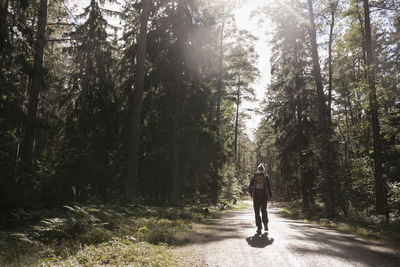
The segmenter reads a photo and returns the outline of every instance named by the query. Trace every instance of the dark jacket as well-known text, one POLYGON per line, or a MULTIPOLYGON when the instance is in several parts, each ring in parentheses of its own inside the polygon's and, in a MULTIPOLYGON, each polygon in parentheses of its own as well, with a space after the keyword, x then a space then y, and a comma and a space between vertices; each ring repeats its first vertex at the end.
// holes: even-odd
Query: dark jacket
POLYGON ((258 172, 254 173, 250 181, 249 189, 248 189, 251 196, 253 196, 256 189, 255 183, 256 183, 255 177, 259 176, 263 176, 264 182, 263 191, 264 189, 265 195, 266 195, 271 198, 272 198, 272 196, 271 185, 269 176, 264 173, 265 172, 257 171, 258 172))

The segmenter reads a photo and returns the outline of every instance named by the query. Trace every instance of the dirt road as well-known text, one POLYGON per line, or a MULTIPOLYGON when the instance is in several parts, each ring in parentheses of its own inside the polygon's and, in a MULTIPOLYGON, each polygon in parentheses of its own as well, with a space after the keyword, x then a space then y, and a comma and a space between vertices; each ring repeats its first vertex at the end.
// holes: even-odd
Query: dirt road
POLYGON ((400 249, 377 242, 365 240, 358 237, 315 225, 288 219, 278 216, 279 208, 275 206, 269 206, 269 236, 262 238, 253 238, 256 229, 254 223, 254 214, 251 201, 248 209, 223 214, 220 218, 212 220, 210 224, 197 226, 193 238, 193 242, 177 250, 184 259, 182 265, 189 266, 313 266, 400 266, 400 249))

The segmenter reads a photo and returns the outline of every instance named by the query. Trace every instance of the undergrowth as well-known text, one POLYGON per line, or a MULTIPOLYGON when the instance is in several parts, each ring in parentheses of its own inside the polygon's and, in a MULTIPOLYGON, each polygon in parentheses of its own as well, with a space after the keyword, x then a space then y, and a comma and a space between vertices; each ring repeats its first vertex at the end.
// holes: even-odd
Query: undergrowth
POLYGON ((175 266, 178 264, 178 260, 172 251, 171 247, 165 244, 159 245, 155 245, 145 242, 133 242, 130 240, 117 238, 97 245, 92 245, 86 246, 75 254, 63 259, 53 257, 46 260, 43 264, 45 266, 94 266, 102 265, 111 266, 125 266, 129 265, 148 266, 175 266))
POLYGON ((361 213, 356 214, 352 213, 345 216, 342 214, 333 220, 328 220, 324 215, 323 205, 315 204, 306 210, 303 210, 300 201, 296 201, 292 202, 278 202, 281 206, 280 213, 282 216, 316 224, 349 233, 368 239, 380 241, 393 245, 400 246, 400 218, 393 215, 391 216, 390 224, 386 224, 384 216, 376 215, 375 214, 361 213))
POLYGON ((236 206, 222 203, 216 206, 200 207, 196 206, 180 207, 153 207, 137 205, 82 205, 65 206, 59 209, 35 211, 29 212, 22 209, 9 218, 8 225, 16 224, 15 228, 0 231, 0 266, 63 266, 124 265, 128 264, 142 266, 176 266, 176 257, 172 251, 172 247, 186 243, 193 223, 203 222, 221 210, 238 208, 236 206))

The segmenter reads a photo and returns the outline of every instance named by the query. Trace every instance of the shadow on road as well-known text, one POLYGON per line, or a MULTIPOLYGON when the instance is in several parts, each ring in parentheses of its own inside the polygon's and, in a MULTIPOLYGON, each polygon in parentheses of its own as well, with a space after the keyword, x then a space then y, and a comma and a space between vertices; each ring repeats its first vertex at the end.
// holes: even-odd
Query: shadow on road
POLYGON ((211 243, 216 241, 220 241, 228 239, 241 239, 246 236, 243 232, 249 229, 254 228, 253 223, 248 220, 248 210, 238 210, 240 211, 229 212, 221 214, 214 218, 206 221, 195 226, 195 230, 191 233, 189 243, 193 244, 198 243, 198 244, 205 243, 211 243))
POLYGON ((274 239, 264 235, 260 236, 254 235, 256 236, 247 237, 246 240, 249 245, 253 247, 260 248, 264 248, 269 245, 271 245, 274 241, 274 239))
POLYGON ((320 256, 326 256, 350 260, 355 263, 365 266, 399 266, 400 256, 397 249, 389 245, 387 245, 374 241, 360 239, 352 235, 337 231, 324 227, 317 226, 300 222, 292 221, 286 224, 300 234, 295 237, 297 242, 289 248, 300 255, 312 254, 320 256), (312 244, 324 244, 317 247, 310 245, 312 244))

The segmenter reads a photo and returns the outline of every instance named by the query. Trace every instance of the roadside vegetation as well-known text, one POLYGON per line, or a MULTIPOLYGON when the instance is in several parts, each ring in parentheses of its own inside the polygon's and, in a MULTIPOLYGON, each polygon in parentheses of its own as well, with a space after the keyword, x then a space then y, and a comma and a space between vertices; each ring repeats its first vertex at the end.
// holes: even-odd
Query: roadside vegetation
POLYGON ((399 60, 394 60, 400 53, 399 23, 400 1, 322 1, 312 0, 304 1, 294 0, 282 5, 281 1, 272 1, 260 14, 271 19, 265 25, 271 26, 271 82, 267 88, 265 105, 262 112, 263 116, 256 135, 257 158, 265 159, 268 172, 272 179, 274 196, 280 196, 288 201, 302 199, 302 209, 313 210, 314 200, 318 199, 323 201, 325 212, 322 217, 334 219, 338 213, 349 214, 355 210, 362 216, 370 214, 373 206, 374 214, 385 215, 388 222, 394 214, 400 214, 400 99, 399 60))
POLYGON ((128 205, 110 204, 106 205, 94 204, 67 206, 46 210, 30 211, 20 210, 8 218, 8 223, 15 225, 11 230, 0 232, 0 266, 82 266, 127 264, 142 266, 176 266, 179 260, 172 249, 189 241, 189 236, 193 224, 204 222, 222 210, 243 208, 245 204, 238 202, 236 206, 224 202, 214 206, 206 206, 202 205, 179 207, 155 207, 136 205, 128 205))
POLYGON ((315 204, 307 210, 302 209, 302 205, 301 201, 294 201, 290 202, 278 202, 281 207, 280 214, 285 217, 293 219, 302 220, 306 222, 312 223, 338 230, 353 234, 363 238, 384 242, 393 245, 400 246, 400 216, 397 214, 391 213, 389 223, 386 222, 386 217, 382 215, 377 215, 373 213, 373 208, 357 213, 350 211, 347 215, 341 214, 337 215, 334 220, 328 220, 324 215, 324 207, 322 203, 315 204))

